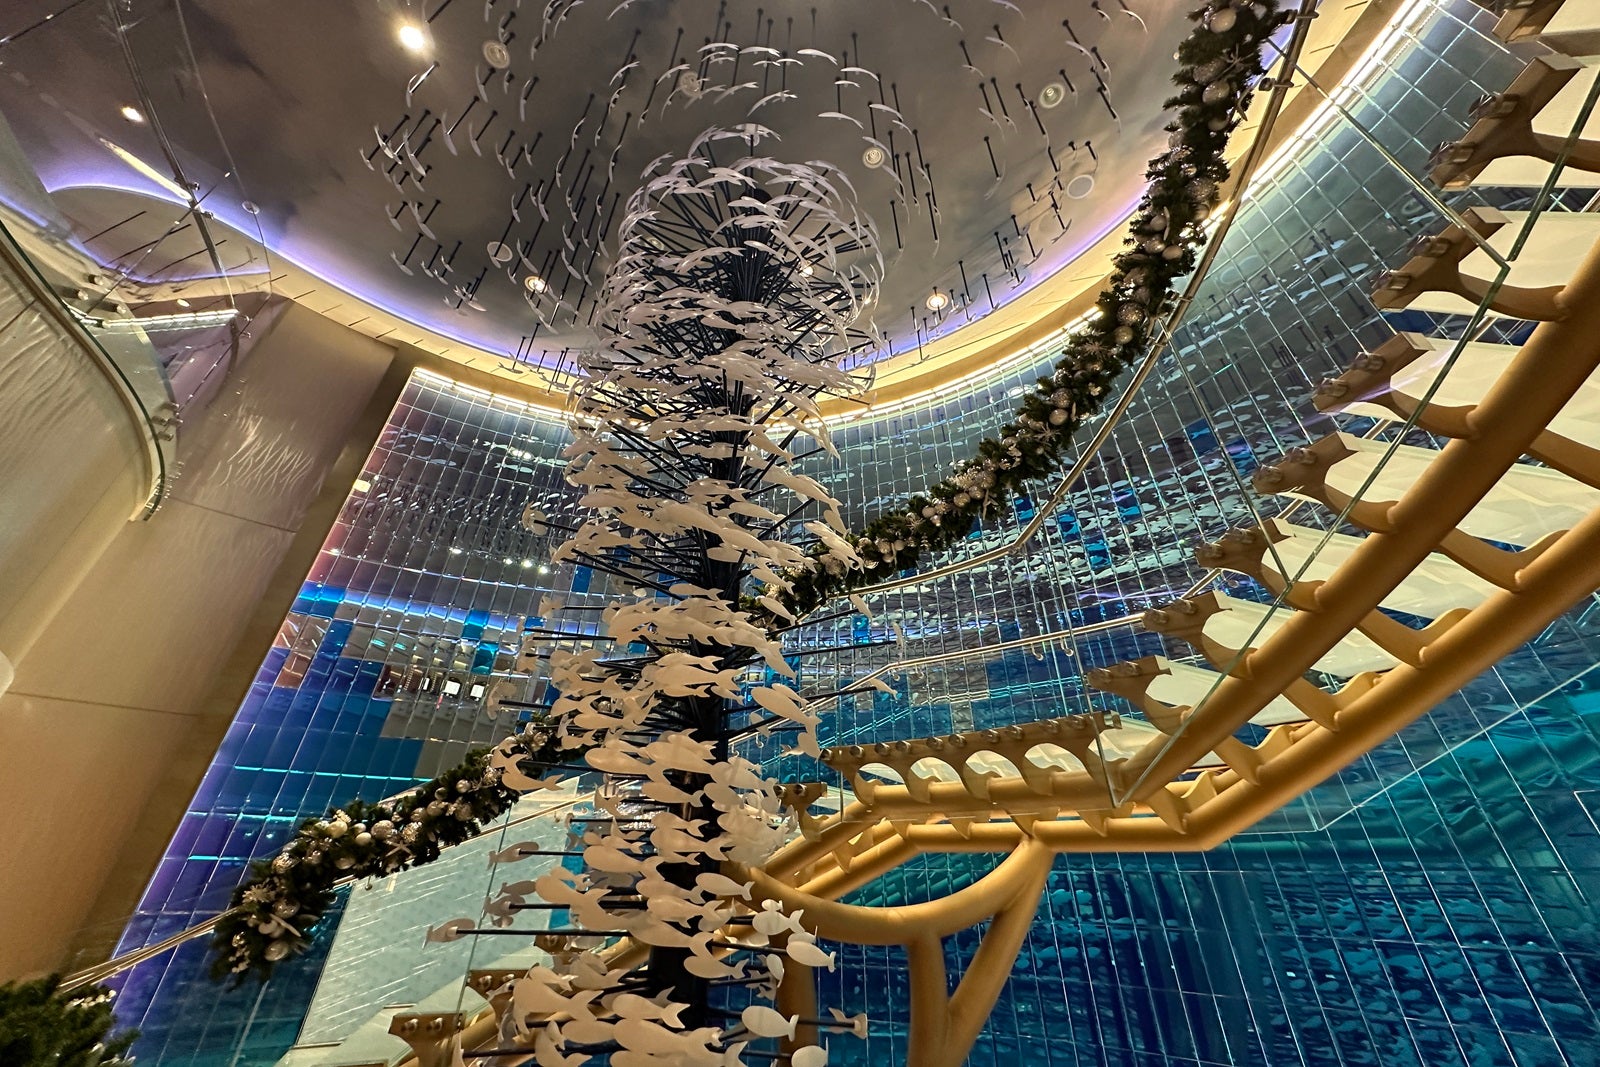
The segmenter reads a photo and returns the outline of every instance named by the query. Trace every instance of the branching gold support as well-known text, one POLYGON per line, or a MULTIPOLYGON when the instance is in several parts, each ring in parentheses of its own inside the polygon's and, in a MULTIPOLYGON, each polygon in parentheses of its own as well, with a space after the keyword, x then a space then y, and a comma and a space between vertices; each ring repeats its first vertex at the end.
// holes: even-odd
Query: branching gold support
POLYGON ((1473 305, 1486 303, 1492 310, 1508 316, 1533 321, 1556 320, 1562 313, 1556 299, 1563 286, 1532 288, 1503 285, 1491 294, 1493 279, 1484 279, 1462 272, 1462 261, 1510 221, 1506 215, 1492 208, 1474 207, 1461 214, 1462 224, 1450 224, 1436 236, 1420 238, 1413 246, 1411 257, 1400 269, 1382 274, 1371 298, 1379 310, 1402 310, 1424 292, 1452 293, 1473 305))
MULTIPOLYGON (((1502 93, 1484 97, 1476 103, 1469 114, 1472 124, 1461 140, 1441 146, 1430 158, 1431 180, 1445 188, 1465 188, 1494 160, 1525 155, 1554 165, 1566 146, 1568 130, 1555 134, 1539 134, 1533 127, 1537 117, 1586 65, 1566 55, 1550 55, 1537 58, 1502 93)), ((1573 144, 1565 160, 1566 165, 1589 171, 1600 171, 1600 143, 1580 139, 1573 144)))

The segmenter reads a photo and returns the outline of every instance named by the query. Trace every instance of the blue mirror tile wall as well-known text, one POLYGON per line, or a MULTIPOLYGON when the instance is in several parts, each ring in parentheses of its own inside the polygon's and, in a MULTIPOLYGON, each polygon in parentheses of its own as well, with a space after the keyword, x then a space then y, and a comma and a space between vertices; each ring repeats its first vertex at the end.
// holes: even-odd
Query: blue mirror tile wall
MULTIPOLYGON (((550 537, 533 535, 518 522, 525 506, 570 511, 573 496, 561 480, 566 431, 556 418, 419 373, 408 383, 150 884, 121 942, 123 951, 160 940, 222 910, 252 861, 272 854, 302 820, 357 797, 373 801, 395 794, 459 761, 470 748, 503 737, 508 724, 483 714, 484 684, 493 670, 506 671, 541 595, 570 588, 573 569, 549 566, 550 537)), ((280 967, 270 984, 227 990, 208 981, 205 939, 135 968, 120 979, 119 1017, 143 1031, 136 1052, 145 1063, 196 1065, 273 1064, 296 1039, 337 924, 336 914, 316 930, 315 950, 280 967)))

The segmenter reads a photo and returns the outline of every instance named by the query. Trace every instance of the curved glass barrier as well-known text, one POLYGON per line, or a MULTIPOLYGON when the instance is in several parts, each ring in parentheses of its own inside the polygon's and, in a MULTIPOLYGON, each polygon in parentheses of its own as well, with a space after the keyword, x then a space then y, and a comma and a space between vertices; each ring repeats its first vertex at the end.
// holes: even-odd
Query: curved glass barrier
POLYGON ((150 507, 157 505, 178 450, 177 439, 184 416, 216 398, 236 371, 250 339, 251 324, 273 301, 273 269, 257 207, 235 165, 207 94, 204 73, 190 46, 185 6, 171 0, 128 7, 74 4, 5 38, 0 52, 8 77, 0 88, 0 226, 25 260, 36 284, 119 378, 147 425, 159 472, 150 507))

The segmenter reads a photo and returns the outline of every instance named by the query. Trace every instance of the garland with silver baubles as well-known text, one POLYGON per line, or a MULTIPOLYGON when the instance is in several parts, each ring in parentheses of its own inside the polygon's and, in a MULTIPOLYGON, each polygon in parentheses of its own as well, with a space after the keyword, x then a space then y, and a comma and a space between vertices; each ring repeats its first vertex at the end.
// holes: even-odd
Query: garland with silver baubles
POLYGON ((795 617, 802 617, 831 600, 915 566, 923 555, 949 549, 1026 488, 1027 484, 1058 469, 1076 430, 1099 411, 1116 379, 1142 356, 1153 324, 1176 301, 1175 282, 1195 268, 1195 251, 1205 243, 1204 225, 1218 205, 1229 170, 1223 157, 1231 133, 1249 105, 1253 86, 1264 70, 1263 49, 1270 35, 1293 18, 1278 11, 1276 0, 1213 3, 1188 14, 1199 25, 1177 49, 1179 93, 1164 103, 1177 114, 1168 125, 1171 146, 1146 170, 1150 185, 1133 216, 1125 249, 1116 256, 1109 283, 1097 300, 1098 317, 1071 336, 1051 376, 1042 378, 997 436, 981 440, 975 457, 959 464, 951 476, 909 499, 904 508, 879 516, 856 536, 855 547, 863 566, 854 570, 827 556, 825 544, 812 548, 813 565, 801 572, 784 574, 792 589, 778 598, 795 617))
POLYGON ((521 793, 503 783, 502 761, 508 745, 516 745, 517 760, 539 770, 580 761, 585 749, 563 748, 552 730, 537 722, 501 746, 501 759, 490 749, 474 751, 460 764, 398 797, 370 804, 357 800, 304 822, 274 857, 252 863, 250 876, 232 895, 230 910, 221 915, 213 937, 213 977, 241 979, 252 972, 265 980, 277 963, 309 948, 313 929, 334 903, 337 888, 343 881, 376 878, 432 862, 447 848, 465 841, 510 809, 521 793))

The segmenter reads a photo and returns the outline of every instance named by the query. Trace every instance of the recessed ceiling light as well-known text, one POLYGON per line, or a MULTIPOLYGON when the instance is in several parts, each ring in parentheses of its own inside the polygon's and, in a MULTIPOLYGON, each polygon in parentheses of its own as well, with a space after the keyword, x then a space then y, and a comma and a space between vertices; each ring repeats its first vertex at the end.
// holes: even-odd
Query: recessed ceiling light
POLYGON ((463 550, 459 547, 451 546, 448 550, 450 554, 455 555, 463 554, 462 553, 463 550))
POLYGON ((1066 196, 1072 199, 1083 199, 1091 193, 1095 184, 1095 176, 1088 174, 1080 174, 1071 179, 1066 185, 1064 191, 1066 196))
POLYGON ((180 307, 187 308, 191 306, 191 304, 187 299, 179 298, 174 302, 180 307))
POLYGON ((887 154, 883 148, 876 146, 870 146, 862 152, 862 163, 869 168, 880 168, 887 162, 887 154))
POLYGON ((407 22, 401 24, 397 31, 397 37, 401 45, 408 50, 414 52, 422 52, 427 46, 428 40, 426 32, 421 27, 414 23, 407 22))
POLYGON ((1052 82, 1043 87, 1038 96, 1038 101, 1041 107, 1051 109, 1060 105, 1066 99, 1066 86, 1060 82, 1052 82))
POLYGON ((941 310, 948 306, 950 299, 948 295, 938 290, 934 290, 926 299, 925 304, 928 309, 936 312, 941 310))
POLYGON ((529 292, 536 293, 542 293, 546 291, 547 285, 546 281, 540 276, 536 274, 530 274, 524 278, 524 286, 529 292))
POLYGON ((261 209, 257 204, 250 200, 246 200, 241 203, 242 210, 251 215, 259 215, 261 209))
POLYGON ((131 105, 125 105, 120 110, 121 115, 129 122, 137 124, 144 124, 146 121, 144 114, 137 108, 131 105))
POLYGON ((489 40, 484 42, 481 50, 485 60, 492 69, 504 69, 510 65, 511 59, 509 50, 505 44, 497 40, 489 40))
POLYGON ((809 277, 814 275, 815 271, 814 267, 811 263, 806 263, 801 268, 800 273, 804 276, 809 277))

